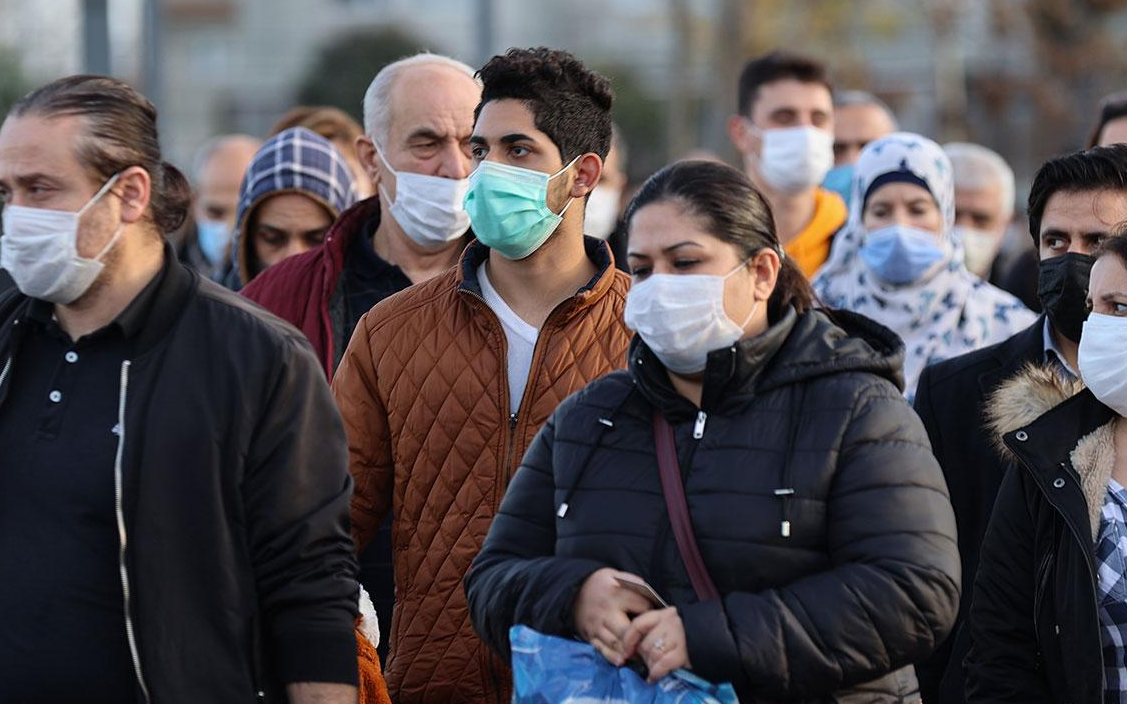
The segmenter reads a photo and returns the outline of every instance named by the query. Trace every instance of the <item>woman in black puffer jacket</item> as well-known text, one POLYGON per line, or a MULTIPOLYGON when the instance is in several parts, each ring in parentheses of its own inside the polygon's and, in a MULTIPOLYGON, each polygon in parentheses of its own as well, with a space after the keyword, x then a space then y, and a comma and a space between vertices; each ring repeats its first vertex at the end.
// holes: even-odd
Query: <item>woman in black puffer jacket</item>
POLYGON ((590 641, 614 664, 643 660, 653 680, 681 666, 715 682, 731 681, 742 702, 917 702, 914 664, 947 635, 956 615, 960 579, 954 521, 942 476, 920 422, 900 393, 902 345, 892 332, 858 315, 812 311, 810 289, 793 264, 782 258, 769 207, 742 174, 724 165, 682 161, 651 177, 627 210, 630 262, 635 282, 627 303, 626 322, 638 332, 629 351, 629 370, 604 376, 564 402, 535 439, 516 474, 466 583, 472 621, 481 637, 507 658, 509 627, 522 623, 542 632, 590 641), (673 534, 656 459, 655 432, 666 419, 671 426, 698 551, 720 598, 699 599, 673 534), (647 582, 673 607, 656 608, 616 578, 647 582))

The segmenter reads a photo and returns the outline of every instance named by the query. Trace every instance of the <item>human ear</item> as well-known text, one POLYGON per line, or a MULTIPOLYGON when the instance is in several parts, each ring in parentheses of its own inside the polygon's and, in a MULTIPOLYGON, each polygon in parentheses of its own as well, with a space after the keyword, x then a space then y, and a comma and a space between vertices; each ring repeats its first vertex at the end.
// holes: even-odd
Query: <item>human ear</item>
POLYGON ((592 191, 602 175, 603 161, 597 154, 587 153, 580 157, 576 163, 575 177, 569 195, 574 198, 583 198, 592 191))
POLYGON ((123 170, 112 190, 118 194, 121 207, 120 217, 123 223, 130 224, 140 221, 143 217, 151 199, 151 176, 145 169, 138 166, 134 166, 123 170))

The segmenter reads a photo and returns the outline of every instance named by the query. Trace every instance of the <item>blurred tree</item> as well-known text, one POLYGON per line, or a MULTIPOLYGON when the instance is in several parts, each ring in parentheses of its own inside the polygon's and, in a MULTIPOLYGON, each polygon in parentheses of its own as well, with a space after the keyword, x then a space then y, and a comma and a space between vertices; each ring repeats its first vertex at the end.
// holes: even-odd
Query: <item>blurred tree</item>
POLYGON ((300 84, 296 98, 301 104, 335 106, 345 111, 362 122, 362 98, 376 73, 385 66, 399 59, 424 50, 424 42, 395 28, 354 30, 335 37, 321 49, 316 60, 300 84))
POLYGON ((5 115, 16 101, 29 91, 30 87, 23 75, 21 63, 19 55, 12 49, 0 47, 0 119, 5 115))
POLYGON ((612 115, 626 142, 628 151, 628 161, 627 170, 632 182, 642 181, 667 162, 666 145, 667 103, 654 97, 644 89, 632 71, 617 65, 597 65, 592 68, 610 79, 615 96, 612 108, 612 115))

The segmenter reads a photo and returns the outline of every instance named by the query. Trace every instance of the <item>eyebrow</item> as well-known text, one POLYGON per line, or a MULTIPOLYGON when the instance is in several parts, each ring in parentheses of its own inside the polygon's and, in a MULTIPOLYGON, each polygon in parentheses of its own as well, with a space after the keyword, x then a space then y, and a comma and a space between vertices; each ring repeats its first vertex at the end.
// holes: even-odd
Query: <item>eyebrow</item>
MULTIPOLYGON (((661 250, 663 254, 667 254, 679 248, 688 246, 703 247, 700 243, 689 241, 684 241, 666 247, 661 250)), ((645 254, 633 251, 628 251, 627 257, 645 258, 649 259, 649 256, 645 254)))
POLYGON ((415 130, 408 135, 407 141, 412 141, 418 139, 425 139, 440 140, 445 138, 445 135, 438 132, 433 129, 424 127, 415 130))
MULTIPOLYGON (((37 172, 29 174, 16 176, 14 182, 18 185, 25 187, 37 181, 47 181, 56 184, 62 183, 58 179, 44 173, 37 172)), ((4 180, 0 180, 0 186, 7 187, 8 183, 4 180)))
MULTIPOLYGON (((502 144, 510 144, 522 141, 535 142, 535 138, 523 133, 513 133, 502 136, 498 141, 502 144)), ((470 143, 484 145, 488 144, 486 138, 476 134, 470 137, 470 143)))

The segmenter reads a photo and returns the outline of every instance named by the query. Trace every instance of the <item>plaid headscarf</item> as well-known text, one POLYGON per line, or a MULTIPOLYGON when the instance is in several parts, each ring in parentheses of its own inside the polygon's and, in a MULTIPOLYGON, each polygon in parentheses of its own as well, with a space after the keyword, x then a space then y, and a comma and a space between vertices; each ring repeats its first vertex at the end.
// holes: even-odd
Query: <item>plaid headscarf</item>
POLYGON ((357 201, 357 194, 349 168, 343 157, 331 142, 303 126, 282 131, 268 140, 259 150, 249 166, 242 182, 232 252, 234 267, 239 272, 240 284, 244 285, 253 277, 247 266, 250 243, 247 228, 253 212, 266 198, 285 193, 299 193, 310 197, 328 210, 334 218, 357 201))

